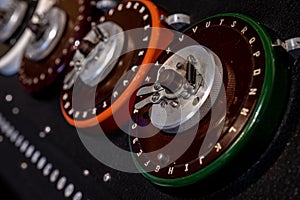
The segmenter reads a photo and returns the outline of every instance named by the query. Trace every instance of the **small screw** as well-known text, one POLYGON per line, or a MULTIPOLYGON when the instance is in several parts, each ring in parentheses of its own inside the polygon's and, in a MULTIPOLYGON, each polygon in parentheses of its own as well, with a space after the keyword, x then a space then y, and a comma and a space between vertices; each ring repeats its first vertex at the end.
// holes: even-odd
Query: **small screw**
POLYGON ((15 115, 19 114, 20 111, 19 108, 15 107, 12 109, 12 113, 15 115))
POLYGON ((166 107, 167 103, 168 102, 162 101, 161 103, 161 107, 164 108, 166 107))
POLYGON ((76 71, 81 71, 82 63, 78 60, 77 61, 76 60, 74 64, 76 64, 74 66, 76 71))
POLYGON ((39 134, 40 138, 45 138, 46 136, 45 132, 40 132, 39 134))
POLYGON ((176 64, 176 68, 178 69, 182 69, 183 67, 183 63, 179 62, 176 64))
POLYGON ((84 176, 88 176, 90 174, 89 170, 85 169, 83 172, 83 174, 84 176))
POLYGON ((7 94, 5 97, 5 99, 7 102, 11 102, 13 100, 13 96, 11 94, 7 94))
POLYGON ((189 94, 195 94, 196 92, 196 91, 193 86, 189 86, 188 89, 187 89, 189 94))
POLYGON ((157 103, 159 101, 160 97, 161 96, 157 93, 152 96, 152 101, 153 103, 157 103))
POLYGON ((189 90, 188 89, 190 86, 191 85, 187 82, 183 84, 185 85, 183 86, 185 90, 189 90))
POLYGON ((190 96, 190 95, 187 91, 183 91, 182 94, 181 94, 184 99, 188 99, 190 96))
POLYGON ((162 154, 164 153, 160 153, 157 155, 157 159, 158 159, 160 163, 165 164, 167 164, 169 161, 169 156, 162 154))
POLYGON ((171 105, 173 108, 177 108, 179 105, 180 104, 176 101, 172 101, 171 104, 171 105))
POLYGON ((200 100, 199 97, 197 97, 193 100, 193 104, 194 106, 198 104, 200 100))
POLYGON ((159 90, 161 87, 160 83, 155 83, 154 85, 154 89, 157 90, 159 90))
POLYGON ((21 165, 21 169, 25 170, 26 168, 27 170, 28 164, 26 162, 22 162, 21 165))
POLYGON ((48 133, 52 132, 51 131, 51 127, 50 126, 46 126, 45 128, 45 132, 48 133))

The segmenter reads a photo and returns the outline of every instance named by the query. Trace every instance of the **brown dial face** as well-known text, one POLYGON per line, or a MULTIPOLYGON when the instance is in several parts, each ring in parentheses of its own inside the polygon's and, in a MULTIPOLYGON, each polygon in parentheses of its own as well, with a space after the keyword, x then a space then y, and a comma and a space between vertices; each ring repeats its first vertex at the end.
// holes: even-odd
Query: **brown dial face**
MULTIPOLYGON (((103 79, 92 85, 88 84, 79 77, 75 80, 77 89, 75 98, 73 97, 74 87, 72 84, 68 87, 65 82, 61 97, 61 106, 66 119, 72 124, 72 120, 84 122, 96 116, 100 116, 102 112, 106 110, 116 101, 120 98, 127 98, 122 96, 122 95, 134 78, 139 69, 139 65, 143 62, 147 53, 147 49, 146 48, 134 50, 137 44, 143 43, 145 47, 149 44, 151 36, 151 28, 153 24, 151 9, 158 9, 155 7, 149 9, 149 3, 146 4, 142 1, 128 1, 117 5, 116 8, 112 9, 104 16, 99 19, 98 25, 105 35, 105 33, 113 32, 113 28, 117 30, 119 36, 124 34, 120 40, 114 36, 108 37, 107 41, 103 43, 104 45, 103 49, 108 48, 104 46, 111 42, 112 44, 116 43, 114 52, 119 50, 124 52, 110 61, 113 63, 111 66, 106 65, 101 73, 106 73, 103 79), (87 96, 96 97, 92 105, 91 105, 85 101, 87 96), (140 34, 131 34, 130 30, 134 30, 138 29, 140 34), (125 80, 120 85, 116 86, 121 77, 125 80), (107 67, 111 70, 107 74, 107 67), (78 103, 73 104, 74 100, 78 103)), ((74 60, 70 65, 68 74, 71 74, 74 69, 74 60)), ((107 55, 109 53, 104 50, 100 55, 107 55)), ((94 49, 99 49, 101 48, 95 47, 94 49)), ((106 49, 108 51, 113 47, 106 49)), ((101 62, 99 66, 100 69, 101 62)))
MULTIPOLYGON (((253 28, 251 24, 244 20, 233 16, 217 16, 198 23, 187 30, 168 47, 157 60, 157 64, 152 67, 148 75, 152 80, 156 80, 163 65, 180 50, 186 48, 190 45, 195 45, 195 41, 200 45, 208 49, 216 55, 221 62, 222 70, 222 85, 218 93, 215 101, 211 101, 212 95, 207 98, 209 103, 199 107, 195 115, 203 113, 205 115, 200 118, 191 117, 188 121, 184 121, 177 127, 172 127, 173 131, 162 128, 158 128, 159 121, 165 120, 163 117, 159 120, 160 115, 153 115, 155 109, 167 110, 169 105, 180 111, 179 115, 183 113, 185 108, 181 105, 177 105, 179 101, 172 99, 167 99, 160 102, 160 105, 148 104, 143 107, 136 107, 132 113, 131 136, 130 143, 136 163, 141 170, 147 172, 154 177, 165 179, 174 179, 189 176, 199 171, 209 165, 224 153, 238 139, 247 123, 249 123, 249 117, 254 114, 253 111, 256 106, 263 86, 266 61, 264 46, 257 31, 253 28), (176 130, 180 130, 180 126, 189 127, 178 133, 176 130), (206 105, 210 108, 208 112, 202 112, 206 105), (194 40, 191 44, 189 41, 189 37, 194 40), (192 120, 194 124, 188 125, 192 120)), ((149 95, 136 96, 135 105, 149 97, 149 95)), ((179 73, 178 66, 171 62, 170 68, 179 73)), ((191 99, 192 105, 197 105, 201 98, 191 99)), ((190 55, 197 57, 198 51, 192 51, 190 55)), ((163 115, 172 118, 176 118, 170 113, 163 115)), ((185 76, 184 78, 193 80, 192 76, 185 76)), ((145 81, 144 86, 152 85, 145 81)), ((163 83, 167 84, 166 79, 163 83)))
POLYGON ((78 0, 74 1, 66 0, 59 0, 54 6, 53 8, 58 8, 66 12, 66 24, 63 31, 62 35, 59 41, 50 54, 44 58, 40 60, 35 60, 25 57, 24 58, 21 67, 19 71, 19 78, 20 82, 28 92, 39 92, 46 87, 51 85, 65 72, 65 68, 67 64, 71 59, 76 49, 75 42, 83 37, 87 32, 90 27, 91 22, 102 13, 99 9, 96 13, 95 2, 90 0, 78 0))

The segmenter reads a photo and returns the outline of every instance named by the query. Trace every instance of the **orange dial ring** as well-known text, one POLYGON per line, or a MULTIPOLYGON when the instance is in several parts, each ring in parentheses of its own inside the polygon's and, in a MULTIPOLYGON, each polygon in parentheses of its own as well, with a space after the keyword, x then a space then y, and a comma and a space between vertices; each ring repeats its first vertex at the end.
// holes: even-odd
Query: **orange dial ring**
MULTIPOLYGON (((99 92, 101 86, 98 85, 96 91, 96 106, 93 108, 90 107, 84 110, 82 110, 72 107, 72 89, 63 90, 60 103, 63 115, 69 124, 81 128, 94 126, 100 123, 105 129, 113 130, 117 128, 117 126, 113 116, 123 116, 122 113, 128 112, 128 107, 126 106, 129 101, 130 94, 137 89, 139 84, 143 82, 150 67, 147 64, 153 63, 160 53, 161 50, 153 48, 146 48, 143 53, 142 57, 139 61, 138 54, 142 51, 138 50, 122 55, 119 59, 113 70, 104 81, 108 81, 111 77, 114 81, 110 80, 109 82, 115 83, 124 78, 114 72, 116 67, 122 63, 128 67, 123 71, 119 69, 123 74, 127 72, 133 72, 128 75, 132 77, 127 86, 114 98, 112 94, 114 84, 112 84, 110 89, 103 89, 99 92), (106 96, 108 98, 97 101, 97 97, 102 98, 102 96, 106 96), (137 67, 143 65, 143 67, 137 67), (120 76, 117 79, 116 76, 120 76)), ((120 25, 124 31, 131 30, 135 28, 145 28, 150 25, 151 28, 165 28, 167 25, 162 22, 162 17, 167 15, 157 7, 150 1, 146 0, 137 0, 135 1, 126 1, 117 5, 115 9, 110 10, 106 15, 99 20, 100 23, 111 21, 120 25), (146 21, 141 25, 134 25, 138 21, 137 16, 140 16, 141 21, 146 21), (144 16, 148 20, 143 20, 144 16), (127 17, 131 15, 131 19, 127 17)), ((166 47, 172 39, 172 31, 167 31, 167 37, 163 36, 163 42, 160 36, 160 31, 156 31, 159 29, 150 29, 151 35, 149 38, 148 46, 153 47, 161 46, 166 47)), ((123 117, 121 124, 126 123, 129 117, 123 117)), ((83 94, 89 90, 89 87, 83 86, 83 94)), ((165 34, 166 29, 164 29, 165 34)))

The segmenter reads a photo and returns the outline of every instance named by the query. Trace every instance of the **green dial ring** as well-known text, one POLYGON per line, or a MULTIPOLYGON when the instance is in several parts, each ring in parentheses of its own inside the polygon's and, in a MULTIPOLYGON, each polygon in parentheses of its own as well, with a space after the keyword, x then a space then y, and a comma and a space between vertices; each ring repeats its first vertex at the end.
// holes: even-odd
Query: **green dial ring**
MULTIPOLYGON (((213 16, 202 21, 205 21, 219 17, 231 17, 239 19, 249 24, 257 33, 263 45, 265 56, 265 72, 261 92, 257 101, 255 107, 246 123, 239 134, 231 145, 217 158, 204 168, 190 175, 178 178, 163 178, 152 175, 144 170, 137 161, 133 154, 133 159, 136 165, 143 175, 154 183, 161 186, 174 187, 179 187, 193 184, 199 181, 209 180, 213 176, 230 176, 225 170, 233 167, 241 171, 249 166, 250 163, 257 159, 267 146, 275 135, 277 126, 278 126, 288 100, 290 78, 290 73, 289 69, 293 61, 285 51, 280 47, 273 47, 273 36, 268 33, 264 27, 245 15, 229 13, 213 16), (248 151, 246 147, 252 146, 250 145, 255 145, 255 152, 253 154, 251 159, 243 154, 248 151)), ((195 27, 198 23, 191 27, 195 27)))

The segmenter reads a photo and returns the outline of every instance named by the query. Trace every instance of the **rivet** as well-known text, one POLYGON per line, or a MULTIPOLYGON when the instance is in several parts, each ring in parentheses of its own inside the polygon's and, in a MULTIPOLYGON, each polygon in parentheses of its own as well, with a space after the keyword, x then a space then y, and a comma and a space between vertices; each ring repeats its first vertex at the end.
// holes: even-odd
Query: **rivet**
POLYGON ((180 62, 176 64, 176 68, 178 69, 182 69, 183 68, 183 64, 180 62))
POLYGON ((164 108, 167 106, 167 102, 166 101, 162 101, 161 103, 161 107, 164 108))
POLYGON ((161 96, 157 93, 155 94, 153 94, 152 99, 153 103, 157 103, 159 101, 160 97, 161 96))
POLYGON ((45 138, 46 134, 44 132, 40 132, 39 135, 40 138, 45 138))
POLYGON ((165 164, 167 164, 169 161, 169 157, 163 154, 164 153, 160 153, 157 155, 157 159, 158 159, 160 163, 165 164))
POLYGON ((159 90, 161 87, 160 83, 155 83, 154 85, 154 89, 157 90, 159 90))
POLYGON ((25 162, 22 162, 21 165, 21 169, 26 170, 28 166, 29 165, 25 162))
POLYGON ((5 99, 7 102, 11 102, 13 100, 13 96, 11 94, 7 94, 5 97, 5 99))
POLYGON ((179 105, 180 104, 176 101, 172 101, 171 104, 171 105, 173 108, 177 108, 179 105))
POLYGON ((83 172, 83 174, 84 176, 88 176, 90 174, 89 170, 85 169, 83 172))
POLYGON ((51 127, 50 126, 46 126, 45 129, 45 133, 50 133, 51 131, 51 127))
POLYGON ((14 107, 12 110, 12 113, 15 115, 19 114, 20 111, 18 107, 14 107))
POLYGON ((200 97, 197 97, 193 100, 193 104, 194 106, 198 104, 200 99, 198 98, 200 97))

